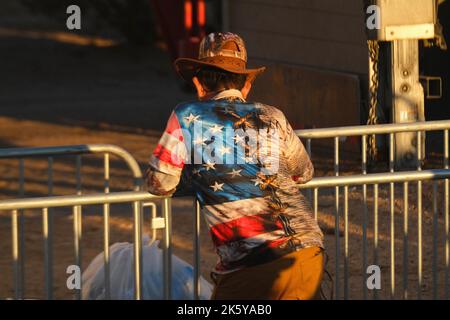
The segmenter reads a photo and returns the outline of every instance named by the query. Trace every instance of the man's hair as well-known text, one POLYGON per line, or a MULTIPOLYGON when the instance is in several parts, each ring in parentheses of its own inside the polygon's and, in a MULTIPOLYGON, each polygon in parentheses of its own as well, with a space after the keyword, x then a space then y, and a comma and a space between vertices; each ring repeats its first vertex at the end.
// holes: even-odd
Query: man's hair
POLYGON ((244 86, 247 78, 247 74, 238 74, 211 67, 209 68, 203 68, 198 71, 196 75, 199 81, 205 89, 211 92, 215 92, 230 89, 234 89, 241 90, 244 86))

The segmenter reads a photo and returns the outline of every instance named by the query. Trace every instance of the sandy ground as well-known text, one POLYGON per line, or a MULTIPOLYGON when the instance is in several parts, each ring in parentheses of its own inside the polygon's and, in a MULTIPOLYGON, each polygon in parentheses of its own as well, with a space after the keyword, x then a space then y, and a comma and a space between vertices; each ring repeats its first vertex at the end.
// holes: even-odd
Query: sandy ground
MULTIPOLYGON (((173 107, 180 101, 195 98, 182 89, 172 70, 166 54, 159 49, 121 46, 102 48, 63 43, 57 41, 2 35, 0 41, 0 147, 46 146, 94 143, 109 143, 123 147, 135 157, 143 169, 173 107)), ((402 186, 396 186, 395 216, 395 268, 396 298, 401 298, 404 275, 408 274, 409 298, 417 297, 417 192, 413 183, 409 200, 409 229, 407 269, 403 265, 403 215, 402 186)), ((71 208, 53 210, 53 282, 55 299, 70 299, 74 294, 66 288, 66 267, 73 262, 73 221, 71 208)), ((43 265, 42 217, 39 211, 25 211, 25 298, 44 298, 43 265)), ((350 188, 348 228, 348 256, 349 298, 362 298, 362 224, 363 206, 360 188, 350 188)), ((174 253, 192 263, 192 199, 180 198, 173 201, 173 235, 174 253)), ((389 297, 390 279, 390 219, 388 186, 381 186, 380 191, 378 262, 382 271, 382 288, 379 297, 389 297)), ((433 230, 432 185, 425 182, 423 196, 423 274, 422 297, 432 298, 432 282, 431 267, 433 260, 433 244, 431 235, 433 230)), ((83 207, 82 265, 84 269, 102 249, 102 212, 100 207, 83 207)), ((0 215, 0 298, 12 297, 11 214, 3 211, 0 215)), ((326 269, 335 276, 335 223, 333 190, 322 190, 319 196, 319 222, 325 234, 327 251, 330 258, 326 269)), ((25 196, 47 196, 47 159, 25 159, 25 196)), ((73 194, 75 190, 75 160, 69 156, 54 160, 54 195, 73 194)), ((132 241, 132 211, 129 205, 116 205, 111 207, 111 242, 132 241)), ((101 192, 103 187, 101 158, 86 155, 83 159, 82 179, 83 193, 101 192)), ((0 194, 3 199, 18 197, 18 160, 0 160, 0 194)), ((440 184, 438 192, 438 244, 439 296, 443 296, 444 228, 442 188, 440 184)), ((132 186, 131 176, 124 165, 117 159, 112 159, 111 191, 130 190, 132 186)), ((201 272, 209 281, 209 271, 216 260, 207 232, 202 224, 201 245, 201 272)), ((367 247, 368 261, 372 265, 374 248, 372 188, 370 186, 368 201, 367 247)), ((317 176, 330 175, 333 167, 328 153, 318 148, 313 158, 317 176)), ((341 201, 339 274, 340 294, 344 292, 343 282, 345 249, 344 218, 341 201)), ((344 153, 342 167, 347 174, 359 171, 357 155, 344 153)), ((329 298, 330 282, 324 281, 324 290, 329 298)), ((147 211, 145 221, 146 231, 149 225, 149 215, 147 211)))

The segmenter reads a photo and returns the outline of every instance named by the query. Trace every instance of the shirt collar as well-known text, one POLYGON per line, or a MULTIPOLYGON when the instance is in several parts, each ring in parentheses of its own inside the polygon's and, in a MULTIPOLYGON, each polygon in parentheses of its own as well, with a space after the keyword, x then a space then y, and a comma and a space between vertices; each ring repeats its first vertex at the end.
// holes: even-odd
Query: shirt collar
POLYGON ((224 90, 220 92, 211 98, 212 100, 227 99, 233 98, 237 98, 245 102, 245 100, 240 90, 234 89, 227 89, 229 90, 224 90))

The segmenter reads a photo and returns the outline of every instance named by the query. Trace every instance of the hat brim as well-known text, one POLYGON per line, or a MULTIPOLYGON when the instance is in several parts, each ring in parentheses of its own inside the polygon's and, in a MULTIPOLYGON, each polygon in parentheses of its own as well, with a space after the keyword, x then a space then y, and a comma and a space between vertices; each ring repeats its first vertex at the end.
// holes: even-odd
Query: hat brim
POLYGON ((206 67, 211 67, 233 73, 247 75, 253 79, 255 77, 263 72, 267 67, 262 67, 250 69, 241 69, 233 68, 228 66, 220 65, 214 63, 202 61, 196 59, 186 58, 179 58, 175 60, 174 65, 177 72, 185 81, 191 83, 192 79, 199 69, 206 67))

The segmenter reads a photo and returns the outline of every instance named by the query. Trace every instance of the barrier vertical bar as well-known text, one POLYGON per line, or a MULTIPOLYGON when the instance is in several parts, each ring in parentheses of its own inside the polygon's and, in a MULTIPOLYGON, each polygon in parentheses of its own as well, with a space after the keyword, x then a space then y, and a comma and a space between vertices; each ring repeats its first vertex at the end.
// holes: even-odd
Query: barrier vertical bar
MULTIPOLYGON (((373 204, 374 208, 374 254, 373 252, 374 258, 374 265, 378 265, 378 184, 374 184, 374 196, 373 194, 374 200, 373 204)), ((373 290, 373 297, 376 301, 378 298, 378 294, 377 290, 373 290)))
MULTIPOLYGON (((444 189, 445 213, 445 273, 445 278, 444 282, 445 290, 445 299, 448 300, 449 298, 449 284, 450 262, 450 242, 449 231, 450 227, 449 206, 449 179, 445 179, 444 185, 445 191, 444 189)), ((444 168, 449 169, 449 129, 444 130, 444 168)))
MULTIPOLYGON (((417 181, 417 194, 418 224, 418 242, 417 244, 418 250, 418 299, 421 300, 422 280, 422 181, 417 181)), ((421 152, 421 133, 419 130, 417 133, 417 171, 421 171, 421 162, 420 158, 421 152)))
POLYGON ((194 226, 194 237, 193 241, 194 255, 194 275, 193 279, 194 295, 194 300, 198 300, 200 295, 200 238, 200 215, 201 211, 200 206, 198 200, 194 199, 195 205, 194 226))
MULTIPOLYGON (((19 284, 18 293, 19 299, 23 299, 25 291, 25 249, 25 219, 23 210, 18 210, 19 224, 19 249, 18 253, 19 265, 19 284)), ((24 175, 24 159, 19 159, 19 192, 18 194, 20 198, 24 197, 24 182, 25 184, 24 175)))
POLYGON ((348 185, 344 186, 344 258, 345 256, 344 265, 344 300, 348 300, 349 282, 348 284, 349 279, 348 274, 348 257, 349 253, 348 246, 348 185))
MULTIPOLYGON (((362 276, 363 274, 362 281, 363 299, 366 300, 367 298, 366 272, 367 268, 367 223, 368 217, 367 219, 368 214, 367 199, 367 186, 365 183, 362 187, 363 193, 363 201, 364 205, 363 210, 362 224, 363 256, 363 265, 362 276)), ((362 160, 362 173, 367 175, 367 136, 363 134, 362 139, 362 152, 361 156, 362 160)))
POLYGON ((134 295, 136 300, 142 300, 142 242, 141 223, 142 221, 141 216, 142 210, 140 201, 133 201, 134 223, 134 264, 135 280, 134 284, 135 290, 134 295))
MULTIPOLYGON (((75 264, 81 268, 81 242, 80 244, 81 236, 81 206, 73 206, 72 211, 73 209, 73 222, 74 244, 74 252, 75 264)), ((81 196, 81 156, 77 154, 76 159, 76 194, 81 196)), ((75 299, 80 300, 81 298, 81 287, 80 290, 76 290, 75 295, 75 299)))
MULTIPOLYGON (((308 155, 312 162, 311 156, 312 158, 311 149, 311 139, 307 139, 306 142, 306 148, 308 155)), ((310 203, 313 201, 312 190, 310 189, 308 189, 307 192, 308 199, 310 203)))
POLYGON ((164 287, 164 299, 169 300, 171 299, 172 293, 171 279, 172 275, 172 266, 171 259, 172 253, 171 242, 170 217, 171 213, 170 211, 171 199, 166 197, 163 201, 163 213, 165 221, 165 225, 163 243, 163 263, 164 269, 163 267, 164 287))
MULTIPOLYGON (((44 242, 45 269, 46 289, 46 299, 50 300, 53 299, 53 238, 53 220, 52 209, 44 208, 43 212, 43 216, 44 242)), ((51 196, 53 195, 53 157, 49 156, 48 159, 48 195, 51 196)))
MULTIPOLYGON (((391 287, 390 289, 391 299, 395 299, 395 188, 394 183, 390 183, 390 253, 391 287)), ((394 173, 394 134, 390 132, 389 137, 389 171, 394 173)))
POLYGON ((403 204, 404 212, 403 237, 403 299, 408 299, 408 236, 408 214, 409 210, 408 197, 408 182, 404 182, 403 185, 404 200, 403 204))
MULTIPOLYGON (((105 297, 108 301, 111 299, 110 290, 110 254, 109 250, 110 236, 110 205, 106 202, 103 206, 103 219, 104 237, 103 241, 104 249, 104 261, 105 293, 105 297)), ((105 152, 104 157, 104 191, 106 194, 109 193, 110 183, 110 169, 109 154, 105 152)))
POLYGON ((44 270, 45 288, 44 286, 45 293, 45 297, 48 301, 52 299, 52 270, 51 247, 50 228, 49 219, 49 215, 48 208, 42 208, 43 226, 44 250, 44 270))
POLYGON ((20 299, 20 293, 19 289, 20 285, 19 264, 19 244, 18 217, 18 213, 17 209, 12 211, 11 222, 12 245, 13 270, 13 277, 14 295, 14 299, 20 299))
POLYGON ((438 220, 437 197, 437 183, 435 180, 433 183, 433 255, 432 268, 433 290, 433 299, 437 301, 438 295, 438 273, 437 269, 438 261, 438 241, 439 237, 438 230, 438 220))
POLYGON ((318 188, 314 188, 314 202, 313 206, 314 210, 314 217, 317 222, 318 216, 318 188))
MULTIPOLYGON (((335 233, 336 245, 335 252, 336 250, 335 265, 335 295, 336 299, 339 299, 339 267, 340 245, 340 233, 339 222, 340 224, 339 217, 339 188, 337 185, 335 188, 335 233)), ((339 137, 334 137, 334 168, 335 176, 339 176, 339 137)))

